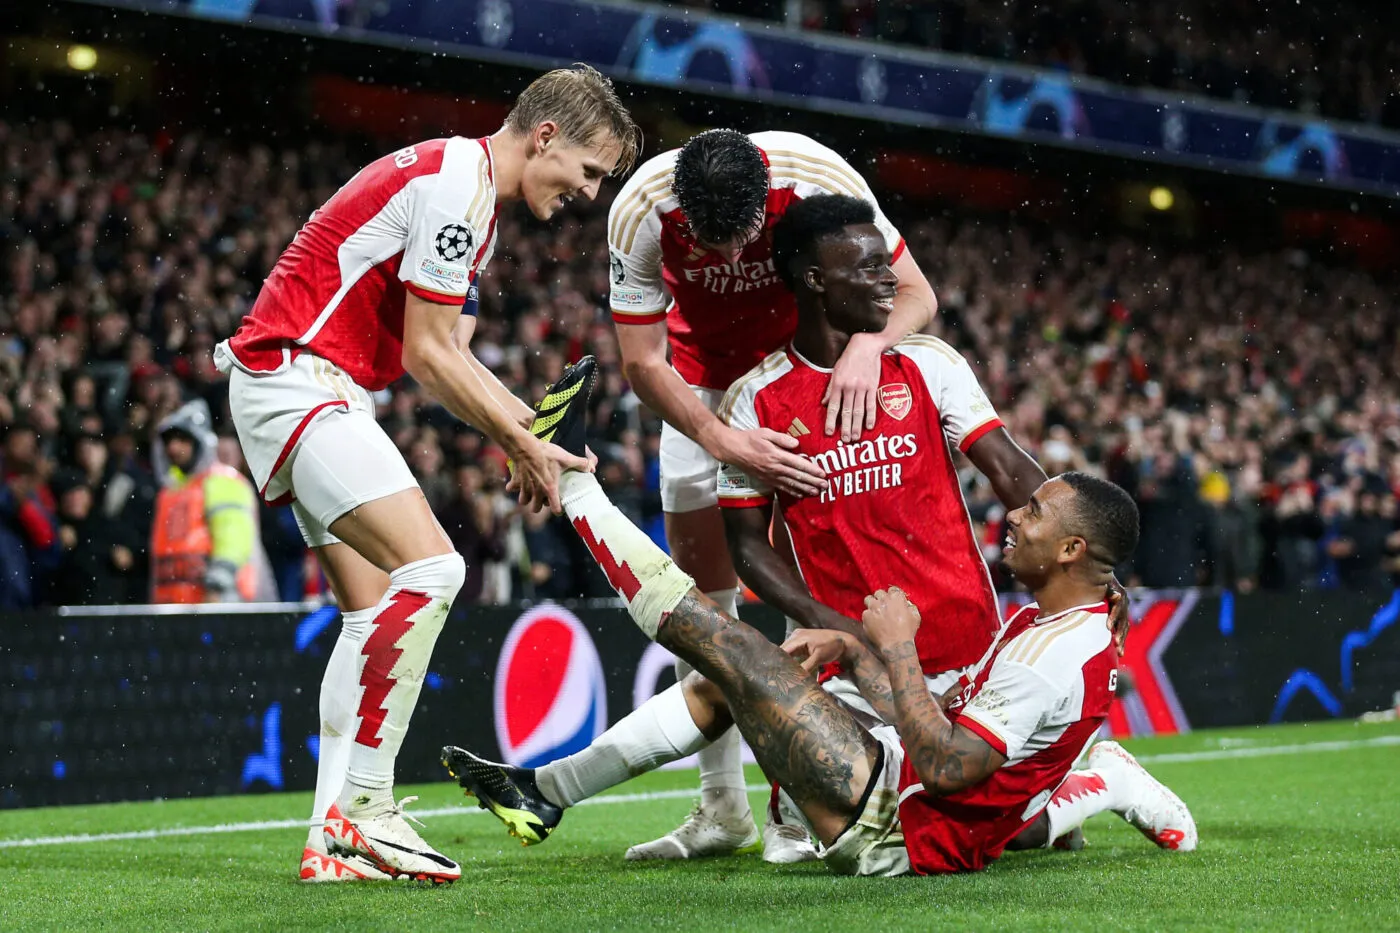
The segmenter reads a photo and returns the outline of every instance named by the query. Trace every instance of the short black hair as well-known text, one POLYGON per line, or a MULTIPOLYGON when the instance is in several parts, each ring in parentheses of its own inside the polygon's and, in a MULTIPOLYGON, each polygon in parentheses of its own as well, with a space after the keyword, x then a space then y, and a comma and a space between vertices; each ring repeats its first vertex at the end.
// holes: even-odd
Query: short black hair
POLYGON ((709 244, 723 243, 748 230, 761 221, 765 213, 769 186, 768 167, 758 146, 746 135, 731 129, 715 129, 696 134, 680 149, 673 171, 672 189, 687 220, 691 233, 699 240, 709 244))
POLYGON ((776 271, 788 288, 795 291, 797 282, 801 280, 801 270, 815 262, 815 253, 821 238, 841 233, 848 226, 875 223, 874 208, 866 201, 845 195, 822 194, 801 200, 790 206, 773 229, 773 257, 776 271))
POLYGON ((1069 531, 1086 539, 1090 556, 1112 567, 1119 566, 1131 557, 1137 546, 1139 538, 1139 511, 1132 497, 1119 485, 1083 472, 1070 471, 1056 477, 1070 487, 1076 495, 1074 513, 1067 521, 1069 531))

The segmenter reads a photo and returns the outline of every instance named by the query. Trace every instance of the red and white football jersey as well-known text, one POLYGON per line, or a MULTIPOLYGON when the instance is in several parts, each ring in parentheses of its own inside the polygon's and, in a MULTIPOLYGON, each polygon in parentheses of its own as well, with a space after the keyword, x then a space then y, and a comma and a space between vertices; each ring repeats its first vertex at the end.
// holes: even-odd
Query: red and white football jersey
MULTIPOLYGON (((828 474, 827 487, 820 495, 798 499, 780 493, 777 503, 789 528, 800 571, 815 600, 853 619, 860 619, 866 596, 878 589, 899 585, 925 616, 916 641, 924 671, 931 675, 975 664, 991 643, 1000 624, 994 590, 975 537, 948 444, 964 450, 1002 424, 967 363, 949 344, 929 336, 911 336, 883 356, 876 426, 858 442, 847 444, 824 433, 825 407, 821 402, 831 371, 808 362, 791 348, 776 352, 732 387, 719 408, 719 418, 737 429, 766 428, 796 437, 798 454, 816 461, 828 474)), ((717 483, 721 507, 755 507, 772 501, 773 492, 735 467, 721 466, 717 483)))
POLYGON ((1118 655, 1109 630, 1107 602, 1043 616, 1033 603, 1013 615, 973 675, 964 677, 964 690, 948 713, 954 722, 976 733, 1008 758, 1004 765, 985 781, 960 793, 939 797, 926 792, 906 755, 900 778, 899 815, 912 870, 919 875, 979 869, 1000 856, 1007 844, 1038 816, 1107 717, 1116 684, 1118 655))
POLYGON ((692 386, 722 390, 791 338, 797 321, 794 299, 777 274, 771 253, 771 230, 792 203, 815 194, 836 193, 864 199, 875 207, 876 221, 896 259, 905 247, 902 238, 881 211, 865 180, 839 154, 801 134, 774 131, 751 134, 769 168, 770 180, 763 234, 732 263, 700 247, 692 236, 670 185, 678 149, 654 157, 637 170, 615 199, 609 215, 610 303, 614 321, 620 325, 667 322, 673 367, 692 386))
POLYGON ((229 344, 238 367, 252 374, 283 371, 300 352, 310 352, 337 365, 365 389, 379 390, 404 374, 401 362, 405 293, 446 305, 463 305, 474 280, 495 249, 497 204, 489 140, 457 138, 429 140, 387 155, 364 168, 313 214, 277 262, 253 306, 229 344))

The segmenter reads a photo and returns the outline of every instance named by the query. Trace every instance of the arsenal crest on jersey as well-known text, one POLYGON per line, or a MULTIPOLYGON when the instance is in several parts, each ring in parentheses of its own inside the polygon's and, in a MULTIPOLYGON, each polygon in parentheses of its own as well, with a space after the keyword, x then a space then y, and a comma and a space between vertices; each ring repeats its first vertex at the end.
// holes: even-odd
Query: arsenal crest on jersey
POLYGON ((879 387, 878 396, 879 405, 886 413, 897 420, 902 420, 911 412, 913 402, 911 390, 907 384, 885 384, 879 387))

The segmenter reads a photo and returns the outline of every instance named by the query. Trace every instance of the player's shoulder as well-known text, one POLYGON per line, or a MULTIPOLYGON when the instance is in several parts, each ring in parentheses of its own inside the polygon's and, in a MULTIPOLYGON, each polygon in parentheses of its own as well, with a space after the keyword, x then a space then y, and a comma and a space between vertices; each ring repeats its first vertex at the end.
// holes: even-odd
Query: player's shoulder
POLYGON ((952 362, 963 362, 962 356, 952 345, 935 336, 917 333, 908 335, 896 344, 892 351, 904 356, 917 359, 927 357, 939 358, 952 362))
POLYGON ((671 181, 679 149, 672 149, 653 157, 640 165, 622 186, 610 207, 610 216, 629 215, 655 209, 658 204, 672 197, 671 181))
POLYGON ((772 186, 782 188, 793 188, 800 198, 823 193, 838 193, 860 198, 868 198, 868 186, 858 172, 837 152, 803 135, 781 130, 754 134, 750 137, 764 153, 769 166, 772 186))
POLYGON ((772 130, 750 134, 750 139, 771 159, 775 154, 782 156, 792 155, 807 156, 845 162, 844 158, 830 148, 810 137, 800 133, 778 130, 772 130))
POLYGON ((746 408, 752 408, 759 393, 779 380, 794 368, 785 348, 779 348, 771 353, 762 361, 734 382, 725 393, 718 410, 720 419, 726 422, 735 411, 746 408))
POLYGON ((484 164, 489 164, 489 152, 481 140, 456 136, 425 139, 386 154, 380 161, 390 163, 396 168, 411 175, 422 175, 444 173, 467 168, 475 169, 484 164))
POLYGON ((941 374, 955 368, 963 368, 967 366, 966 361, 958 350, 946 342, 934 336, 922 334, 912 334, 900 341, 890 352, 910 362, 927 378, 939 379, 941 374))
POLYGON ((615 198, 609 210, 608 239, 612 248, 630 254, 638 247, 639 235, 644 231, 649 231, 642 243, 656 241, 659 234, 661 214, 676 209, 676 203, 671 184, 676 156, 679 150, 670 150, 647 161, 633 173, 615 198))
MULTIPOLYGON (((1046 680, 1053 683, 1067 682, 1078 676, 1085 665, 1111 645, 1112 635, 1108 625, 1108 608, 1106 603, 1071 608, 1053 615, 1037 618, 1012 637, 998 659, 1006 664, 1019 664, 1034 670, 1046 680)), ((1038 614, 1038 609, 1027 607, 1022 612, 1029 610, 1038 614)))

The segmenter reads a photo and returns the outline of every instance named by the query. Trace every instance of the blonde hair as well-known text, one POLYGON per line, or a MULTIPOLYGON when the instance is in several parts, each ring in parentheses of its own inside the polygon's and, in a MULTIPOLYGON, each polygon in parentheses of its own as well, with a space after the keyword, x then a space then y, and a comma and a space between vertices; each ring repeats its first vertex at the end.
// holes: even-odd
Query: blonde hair
POLYGON ((620 100, 610 79, 591 66, 581 63, 569 68, 552 70, 537 78, 520 94, 505 121, 505 127, 518 134, 528 134, 541 123, 548 121, 556 123, 564 140, 573 145, 601 144, 600 134, 616 141, 621 149, 614 175, 624 175, 635 163, 640 146, 640 131, 632 117, 620 100))

